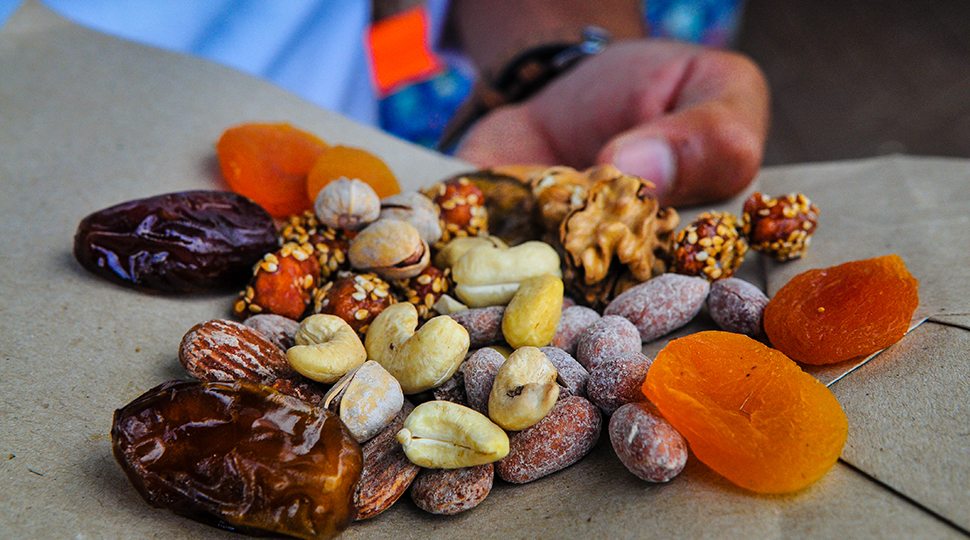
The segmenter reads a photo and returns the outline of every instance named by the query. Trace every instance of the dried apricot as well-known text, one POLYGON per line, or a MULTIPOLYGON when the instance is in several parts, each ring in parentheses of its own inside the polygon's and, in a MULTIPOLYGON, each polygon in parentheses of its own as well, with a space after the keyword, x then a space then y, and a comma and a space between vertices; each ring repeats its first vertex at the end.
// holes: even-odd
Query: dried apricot
POLYGON ((307 197, 305 189, 307 175, 313 165, 327 147, 326 143, 314 135, 285 123, 269 124, 248 123, 230 128, 223 133, 216 146, 220 168, 225 179, 233 191, 251 198, 275 217, 283 217, 312 208, 312 200, 307 197))
POLYGON ((399 193, 401 189, 392 171, 379 157, 365 150, 357 148, 344 146, 332 146, 322 153, 310 169, 305 186, 306 194, 310 200, 315 200, 320 190, 329 183, 343 177, 351 179, 358 179, 368 184, 373 188, 380 198, 384 198, 399 193))
POLYGON ((773 346, 795 360, 809 364, 830 364, 870 354, 899 341, 906 332, 918 304, 918 281, 911 275, 900 256, 893 254, 875 258, 851 262, 829 268, 809 270, 796 276, 780 289, 767 305, 764 312, 764 328, 773 346))
POLYGON ((719 331, 706 331, 671 341, 657 356, 647 374, 643 387, 644 394, 656 405, 663 415, 687 440, 695 455, 714 470, 741 487, 760 493, 786 493, 802 489, 818 479, 835 463, 846 440, 848 426, 845 413, 829 389, 802 370, 782 353, 744 335, 719 331))

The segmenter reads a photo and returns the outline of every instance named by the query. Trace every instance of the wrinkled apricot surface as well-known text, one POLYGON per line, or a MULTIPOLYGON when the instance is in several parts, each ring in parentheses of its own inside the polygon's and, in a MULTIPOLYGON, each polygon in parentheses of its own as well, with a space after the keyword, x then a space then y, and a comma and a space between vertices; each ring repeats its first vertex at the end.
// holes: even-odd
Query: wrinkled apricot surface
POLYGON ((381 199, 401 192, 400 187, 392 171, 379 157, 365 150, 357 148, 344 146, 334 146, 327 149, 314 164, 309 173, 305 187, 307 195, 311 201, 316 199, 318 192, 329 183, 342 177, 361 180, 370 185, 381 199))
POLYGON ((694 454, 711 468, 739 486, 760 493, 785 493, 800 490, 823 476, 836 461, 846 440, 848 424, 841 406, 830 391, 782 353, 744 335, 718 331, 708 331, 673 340, 659 353, 650 368, 643 386, 644 393, 658 408, 666 419, 686 438, 694 454))
POLYGON ((326 143, 314 135, 284 123, 274 124, 249 123, 230 128, 223 133, 216 146, 219 163, 223 175, 232 190, 252 199, 275 217, 283 217, 309 209, 312 205, 305 188, 308 172, 327 147, 326 143))
POLYGON ((773 346, 795 360, 809 364, 831 364, 870 354, 899 341, 906 332, 918 304, 918 281, 909 273, 902 258, 894 254, 875 258, 850 262, 829 268, 810 270, 796 276, 778 291, 766 306, 764 313, 764 329, 773 346))

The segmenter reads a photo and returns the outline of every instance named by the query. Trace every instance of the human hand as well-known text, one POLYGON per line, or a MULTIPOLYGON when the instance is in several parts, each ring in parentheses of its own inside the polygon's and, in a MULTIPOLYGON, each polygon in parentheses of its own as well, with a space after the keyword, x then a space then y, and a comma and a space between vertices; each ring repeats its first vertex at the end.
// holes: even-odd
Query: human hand
POLYGON ((504 106, 489 113, 470 129, 458 149, 457 156, 483 166, 518 163, 561 164, 581 168, 610 162, 627 173, 653 181, 664 204, 694 204, 725 198, 738 193, 752 181, 760 165, 769 121, 767 85, 759 69, 751 61, 738 54, 667 41, 641 40, 617 43, 557 79, 525 103, 504 106))

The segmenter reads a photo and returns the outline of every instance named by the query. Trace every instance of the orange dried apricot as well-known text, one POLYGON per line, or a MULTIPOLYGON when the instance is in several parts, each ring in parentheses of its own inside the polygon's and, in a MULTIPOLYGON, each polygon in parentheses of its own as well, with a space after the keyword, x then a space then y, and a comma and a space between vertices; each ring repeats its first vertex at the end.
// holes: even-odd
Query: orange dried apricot
POLYGON ((643 392, 657 407, 668 421, 686 438, 693 452, 700 460, 738 486, 760 493, 785 493, 800 490, 823 476, 835 463, 846 440, 848 425, 843 409, 829 389, 802 370, 782 353, 744 335, 719 331, 706 331, 671 341, 657 356, 650 368, 643 385, 643 392))
POLYGON ((318 192, 329 183, 343 177, 360 180, 370 185, 381 199, 399 193, 401 189, 392 171, 379 157, 365 150, 357 148, 344 146, 334 146, 327 149, 313 165, 309 173, 305 187, 307 195, 311 201, 316 199, 318 192))
POLYGON ((275 217, 283 217, 301 212, 312 207, 312 202, 307 197, 305 188, 307 175, 312 166, 327 147, 326 143, 314 135, 284 123, 269 124, 249 123, 229 128, 221 136, 216 147, 220 168, 225 179, 232 190, 252 199, 275 217))
POLYGON ((875 258, 850 262, 829 268, 809 270, 796 276, 780 289, 767 305, 764 312, 764 329, 773 346, 799 362, 818 365, 834 363, 870 354, 899 341, 906 332, 918 304, 918 281, 911 275, 900 256, 893 254, 875 258))

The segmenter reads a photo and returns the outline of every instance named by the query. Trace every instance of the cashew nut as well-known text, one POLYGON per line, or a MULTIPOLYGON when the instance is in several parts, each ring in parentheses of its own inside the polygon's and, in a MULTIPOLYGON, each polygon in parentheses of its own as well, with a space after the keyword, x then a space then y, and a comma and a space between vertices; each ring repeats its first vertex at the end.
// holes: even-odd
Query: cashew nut
POLYGON ((415 332, 418 324, 418 312, 412 304, 404 302, 386 307, 370 325, 365 340, 367 355, 380 364, 399 381, 405 394, 413 394, 439 386, 452 377, 467 353, 470 343, 468 332, 449 316, 434 317, 415 332))
POLYGON ((515 348, 526 346, 540 347, 548 345, 554 336, 561 316, 564 286, 561 279, 551 274, 544 275, 529 278, 521 282, 520 286, 505 310, 502 321, 502 330, 506 343, 515 348))
POLYGON ((502 428, 512 431, 523 430, 539 422, 554 407, 559 395, 559 387, 557 383, 558 371, 541 350, 534 347, 522 347, 511 354, 498 370, 489 396, 488 407, 489 417, 502 428))
POLYGON ((482 414, 456 403, 445 401, 430 401, 417 406, 407 418, 397 436, 408 459, 421 467, 450 469, 475 466, 498 461, 509 453, 509 439, 506 433, 482 414))
POLYGON ((544 274, 550 274, 561 278, 560 260, 557 251, 548 244, 537 241, 530 241, 511 248, 503 249, 493 246, 481 246, 470 249, 457 262, 451 271, 456 285, 455 291, 459 298, 470 307, 479 307, 507 304, 518 289, 520 282, 528 278, 544 274))
POLYGON ((363 364, 367 356, 366 351, 355 331, 341 318, 333 315, 317 314, 306 318, 301 324, 295 336, 296 345, 287 350, 287 359, 295 371, 317 382, 333 383, 345 374, 363 364))

